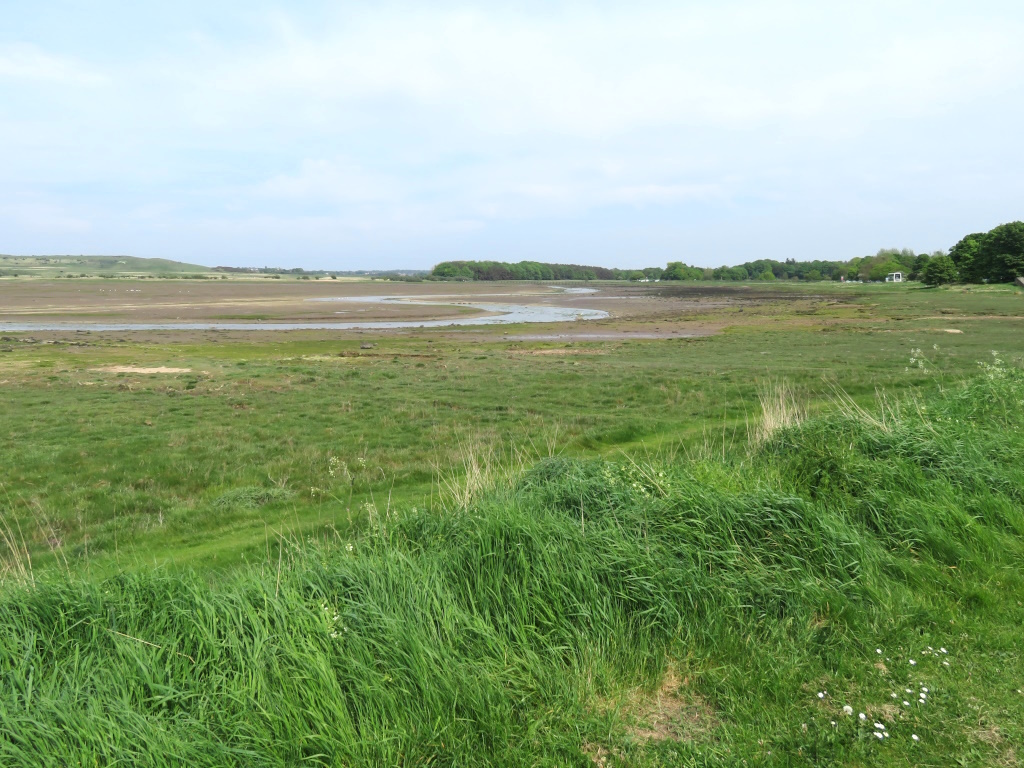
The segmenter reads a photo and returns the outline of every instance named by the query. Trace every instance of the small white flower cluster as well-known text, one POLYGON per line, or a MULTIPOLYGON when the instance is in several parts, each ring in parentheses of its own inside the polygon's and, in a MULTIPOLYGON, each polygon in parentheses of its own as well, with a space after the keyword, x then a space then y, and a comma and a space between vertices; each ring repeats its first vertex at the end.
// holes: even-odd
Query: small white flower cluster
MULTIPOLYGON (((885 724, 879 721, 873 721, 873 731, 871 731, 878 740, 883 740, 891 736, 885 724)), ((848 705, 844 705, 841 710, 845 716, 852 717, 854 712, 853 706, 848 705)), ((865 712, 859 712, 857 716, 858 720, 862 723, 867 723, 869 718, 865 712)), ((834 727, 838 727, 836 721, 832 720, 830 724, 834 727)))
POLYGON ((995 350, 991 350, 993 362, 990 364, 980 360, 979 366, 984 373, 985 377, 991 381, 1005 379, 1008 373, 1003 360, 999 357, 999 353, 995 350))
POLYGON ((646 498, 654 496, 661 497, 665 495, 666 474, 662 471, 655 473, 654 471, 635 464, 620 465, 608 463, 603 466, 601 471, 602 479, 606 485, 613 488, 620 487, 646 498))
POLYGON ((328 474, 330 478, 346 483, 352 483, 352 477, 348 465, 336 456, 328 456, 328 474))
MULTIPOLYGON (((921 656, 933 656, 937 658, 943 655, 948 655, 947 649, 941 646, 937 651, 929 645, 926 649, 921 652, 921 656)), ((942 666, 949 667, 951 663, 944 658, 941 662, 942 666)))
MULTIPOLYGON (((932 690, 922 682, 918 682, 917 688, 905 687, 902 692, 907 695, 906 699, 896 691, 890 692, 890 699, 901 702, 904 708, 911 708, 916 695, 916 705, 921 706, 927 705, 932 690)), ((920 652, 919 657, 931 657, 942 660, 942 665, 949 667, 949 661, 942 657, 950 655, 945 646, 938 649, 929 646, 920 652)), ((883 740, 891 735, 883 722, 874 721, 871 732, 877 740, 883 740)), ((866 728, 871 720, 866 712, 857 712, 857 719, 860 723, 860 729, 866 728)), ((842 712, 844 716, 853 718, 855 711, 853 707, 848 704, 842 707, 842 712)), ((886 662, 891 662, 892 658, 884 657, 883 648, 875 648, 876 656, 883 657, 886 662)), ((918 666, 918 659, 906 659, 911 668, 918 666)), ((916 743, 921 741, 920 735, 912 732, 911 739, 916 743)), ((816 694, 819 700, 823 699, 827 693, 823 691, 816 694)), ((875 665, 884 671, 888 671, 881 663, 875 665)), ((836 729, 839 725, 833 720, 830 725, 836 729)), ((900 720, 904 719, 904 715, 896 715, 900 720)), ((898 651, 904 651, 901 646, 898 651)))
POLYGON ((348 629, 345 625, 341 624, 341 618, 339 614, 335 612, 327 603, 321 603, 320 607, 324 614, 328 625, 330 637, 336 640, 342 633, 346 633, 348 629), (341 633, 337 631, 340 627, 341 633))
MULTIPOLYGON (((929 692, 928 688, 922 685, 918 694, 918 704, 923 706, 927 701, 927 696, 929 692)), ((908 700, 904 699, 902 703, 904 707, 910 707, 911 705, 908 700)), ((904 691, 907 694, 912 695, 914 691, 910 688, 905 688, 904 691)), ((892 699, 897 699, 900 697, 895 692, 891 694, 892 699)))

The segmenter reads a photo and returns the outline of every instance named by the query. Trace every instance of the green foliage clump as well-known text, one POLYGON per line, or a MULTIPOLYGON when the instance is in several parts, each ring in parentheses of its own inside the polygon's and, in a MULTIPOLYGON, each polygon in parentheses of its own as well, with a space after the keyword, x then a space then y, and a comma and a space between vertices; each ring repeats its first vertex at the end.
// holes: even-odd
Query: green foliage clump
POLYGON ((959 280, 960 274, 955 263, 951 257, 940 255, 930 260, 923 268, 921 274, 921 279, 926 285, 935 286, 953 283, 959 280))
POLYGON ((989 282, 999 283, 1012 282, 1017 276, 1024 276, 1024 222, 1017 221, 1000 225, 986 233, 973 233, 960 240, 950 251, 950 255, 963 281, 972 283, 989 282))
POLYGON ((271 488, 255 487, 241 487, 228 490, 218 496, 214 501, 214 506, 223 508, 240 507, 254 508, 268 504, 288 501, 294 498, 294 492, 286 488, 276 487, 271 488))

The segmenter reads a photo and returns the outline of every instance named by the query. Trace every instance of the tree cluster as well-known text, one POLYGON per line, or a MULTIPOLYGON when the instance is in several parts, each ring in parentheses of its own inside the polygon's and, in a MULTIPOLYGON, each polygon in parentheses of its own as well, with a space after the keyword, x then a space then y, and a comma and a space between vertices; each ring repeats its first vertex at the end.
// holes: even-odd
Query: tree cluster
POLYGON ((963 238, 950 250, 949 257, 956 271, 952 278, 943 282, 994 283, 1012 282, 1016 277, 1024 276, 1024 222, 1016 221, 998 226, 986 233, 972 233, 963 238))
POLYGON ((570 264, 553 264, 530 261, 511 263, 492 261, 446 261, 435 266, 428 279, 449 280, 525 280, 740 281, 754 280, 767 281, 883 281, 890 273, 901 272, 905 279, 920 280, 930 285, 960 282, 1012 282, 1015 277, 1024 275, 1024 221, 999 225, 989 232, 968 235, 955 245, 948 254, 942 251, 918 254, 910 249, 881 248, 874 256, 859 257, 846 261, 808 261, 760 259, 729 267, 703 268, 688 265, 680 261, 669 262, 665 268, 649 267, 639 271, 570 264))
POLYGON ((659 279, 663 270, 657 267, 653 267, 642 270, 626 270, 584 265, 543 263, 530 261, 511 263, 491 261, 448 261, 436 265, 431 274, 434 278, 454 280, 607 280, 630 280, 659 279))

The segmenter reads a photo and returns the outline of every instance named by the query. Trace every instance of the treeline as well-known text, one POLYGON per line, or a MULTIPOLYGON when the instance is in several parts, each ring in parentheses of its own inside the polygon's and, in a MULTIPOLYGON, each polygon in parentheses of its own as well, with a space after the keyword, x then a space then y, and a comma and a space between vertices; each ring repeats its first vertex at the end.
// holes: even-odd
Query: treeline
POLYGON ((916 258, 912 250, 882 250, 875 256, 849 262, 821 261, 798 262, 792 258, 782 262, 771 260, 758 260, 731 267, 705 268, 690 266, 682 262, 670 262, 664 267, 648 267, 641 269, 622 269, 570 264, 555 264, 527 261, 512 263, 492 261, 446 261, 435 266, 430 275, 431 280, 550 280, 709 281, 788 280, 812 281, 850 279, 884 279, 889 272, 900 271, 907 273, 913 269, 916 258))
POLYGON ((955 245, 948 254, 944 251, 917 254, 911 249, 883 248, 872 256, 859 257, 846 261, 806 261, 761 259, 730 267, 706 268, 691 266, 681 262, 670 262, 664 267, 649 267, 631 270, 571 264, 554 264, 531 261, 512 263, 493 261, 448 261, 437 264, 426 279, 443 280, 577 280, 684 281, 844 281, 884 281, 887 275, 898 272, 907 280, 919 280, 931 285, 959 282, 1012 282, 1017 276, 1024 276, 1024 221, 1000 225, 989 232, 968 235, 955 245))
POLYGON ((618 280, 624 279, 629 280, 643 279, 646 275, 644 270, 626 270, 569 264, 555 264, 526 261, 511 263, 491 261, 448 261, 436 265, 430 275, 438 279, 471 280, 618 280))

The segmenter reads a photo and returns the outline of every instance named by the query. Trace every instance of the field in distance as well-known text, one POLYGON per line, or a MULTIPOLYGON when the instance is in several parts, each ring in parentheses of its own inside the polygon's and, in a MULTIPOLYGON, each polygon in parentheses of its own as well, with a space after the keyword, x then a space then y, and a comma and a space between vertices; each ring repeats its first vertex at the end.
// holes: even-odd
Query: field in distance
POLYGON ((1017 362, 1024 353, 1024 301, 1013 288, 927 290, 910 286, 739 286, 602 284, 594 294, 562 295, 547 285, 338 283, 308 281, 94 281, 69 281, 0 282, 0 320, 191 320, 420 319, 457 316, 470 310, 459 303, 501 294, 503 300, 606 309, 605 320, 389 331, 287 331, 5 332, 0 340, 0 409, 4 414, 5 513, 23 523, 35 564, 59 562, 102 569, 138 562, 225 563, 264 547, 267 524, 302 532, 351 515, 378 494, 423 503, 444 472, 463 473, 467 453, 598 455, 717 441, 742 442, 761 409, 758 391, 768 383, 786 381, 811 410, 827 407, 837 388, 869 403, 880 389, 893 395, 929 388, 970 373, 995 350, 1017 362), (437 300, 437 307, 311 302, 307 299, 341 294, 359 297, 394 293, 437 300), (282 489, 273 503, 223 509, 218 499, 238 488, 282 489), (325 487, 328 458, 365 468, 344 495, 325 487), (928 369, 907 365, 915 348, 928 369))
POLYGON ((0 255, 0 277, 9 276, 64 277, 160 275, 202 274, 213 273, 209 267, 164 259, 123 256, 55 255, 51 256, 22 256, 0 255))

